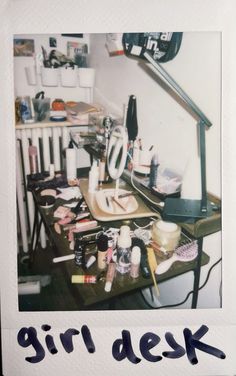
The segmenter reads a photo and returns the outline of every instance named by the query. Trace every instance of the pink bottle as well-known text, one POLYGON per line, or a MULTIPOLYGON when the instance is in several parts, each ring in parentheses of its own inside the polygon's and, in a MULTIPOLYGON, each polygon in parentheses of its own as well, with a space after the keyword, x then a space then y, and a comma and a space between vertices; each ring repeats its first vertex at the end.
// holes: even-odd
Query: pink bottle
POLYGON ((39 172, 38 165, 37 146, 29 146, 28 153, 29 151, 29 158, 30 168, 30 172, 31 174, 35 174, 39 172))

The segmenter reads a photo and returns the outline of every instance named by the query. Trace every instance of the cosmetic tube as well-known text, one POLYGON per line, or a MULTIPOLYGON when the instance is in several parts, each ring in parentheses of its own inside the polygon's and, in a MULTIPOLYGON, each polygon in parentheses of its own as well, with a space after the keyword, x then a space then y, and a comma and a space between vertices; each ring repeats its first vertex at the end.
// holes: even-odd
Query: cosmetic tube
POLYGON ((108 266, 108 268, 106 276, 106 281, 104 290, 107 292, 110 292, 111 290, 112 284, 115 276, 116 270, 116 264, 114 263, 110 263, 108 266))
POLYGON ((93 275, 72 275, 71 278, 71 283, 85 284, 92 283, 92 284, 97 282, 97 277, 93 275))
POLYGON ((130 276, 133 278, 137 278, 139 277, 139 273, 141 257, 141 251, 139 247, 138 246, 134 246, 131 253, 131 263, 130 276))
POLYGON ((75 254, 71 254, 63 256, 53 258, 52 262, 53 260, 53 263, 65 262, 63 261, 71 260, 75 258, 75 254))
POLYGON ((91 255, 87 261, 86 266, 85 264, 86 269, 90 268, 94 263, 96 260, 96 258, 93 254, 92 257, 91 255))

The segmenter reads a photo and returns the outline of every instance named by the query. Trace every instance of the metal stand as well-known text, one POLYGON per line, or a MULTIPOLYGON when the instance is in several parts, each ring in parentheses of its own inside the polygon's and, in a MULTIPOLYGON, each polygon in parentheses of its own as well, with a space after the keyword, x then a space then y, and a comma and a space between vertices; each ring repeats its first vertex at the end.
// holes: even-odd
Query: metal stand
POLYGON ((194 280, 193 291, 192 304, 191 308, 194 309, 196 309, 197 305, 199 289, 200 276, 201 270, 201 263, 202 253, 203 239, 202 237, 198 239, 198 249, 197 264, 194 270, 194 280))
POLYGON ((168 85, 188 106, 198 119, 200 156, 201 168, 201 186, 202 196, 201 200, 188 200, 173 198, 166 198, 165 205, 163 212, 163 218, 167 220, 180 221, 189 221, 207 217, 207 200, 206 177, 206 169, 205 146, 205 126, 209 127, 212 125, 210 121, 193 101, 178 84, 160 64, 156 62, 148 52, 144 52, 144 57, 151 63, 154 68, 154 72, 158 77, 160 76, 168 85))
POLYGON ((37 248, 41 229, 43 220, 40 216, 40 221, 38 217, 39 212, 37 208, 37 204, 35 202, 35 208, 34 221, 33 228, 30 245, 29 253, 30 259, 29 261, 32 266, 34 259, 35 251, 37 248))

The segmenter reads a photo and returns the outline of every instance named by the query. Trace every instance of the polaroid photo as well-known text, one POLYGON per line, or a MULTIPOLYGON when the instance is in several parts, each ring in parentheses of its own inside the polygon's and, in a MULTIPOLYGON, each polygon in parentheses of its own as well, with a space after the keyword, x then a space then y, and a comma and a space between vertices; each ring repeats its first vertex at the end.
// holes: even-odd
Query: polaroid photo
POLYGON ((236 374, 234 347, 236 336, 235 324, 234 229, 235 184, 234 161, 235 69, 233 1, 197 2, 180 1, 178 5, 171 1, 161 4, 137 2, 111 5, 105 0, 97 4, 92 0, 86 3, 70 0, 65 14, 65 4, 60 1, 54 9, 26 0, 10 1, 3 8, 2 40, 4 52, 0 77, 4 94, 2 101, 1 149, 3 165, 1 196, 2 200, 1 320, 2 334, 2 375, 50 375, 76 374, 119 375, 124 372, 130 375, 165 375, 232 376, 236 374), (27 11, 27 19, 17 17, 20 11, 27 11))

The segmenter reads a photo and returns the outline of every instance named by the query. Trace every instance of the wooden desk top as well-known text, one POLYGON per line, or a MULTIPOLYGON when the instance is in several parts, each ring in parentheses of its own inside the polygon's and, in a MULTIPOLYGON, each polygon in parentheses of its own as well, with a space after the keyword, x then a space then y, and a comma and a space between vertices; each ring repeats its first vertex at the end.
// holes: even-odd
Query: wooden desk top
MULTIPOLYGON (((208 193, 208 201, 218 206, 220 210, 216 211, 212 211, 210 215, 203 219, 197 220, 194 224, 188 223, 177 223, 193 237, 198 238, 203 237, 221 230, 221 200, 212 194, 208 193)), ((160 204, 162 200, 154 194, 141 183, 139 178, 137 182, 134 176, 135 184, 139 189, 154 202, 155 202, 155 210, 159 212, 161 216, 163 208, 160 204)), ((97 158, 99 158, 101 151, 98 145, 86 145, 84 148, 88 153, 93 155, 97 158)), ((130 184, 131 178, 131 173, 126 169, 122 175, 122 179, 126 181, 126 182, 130 184)), ((150 206, 154 207, 154 205, 150 206)))

